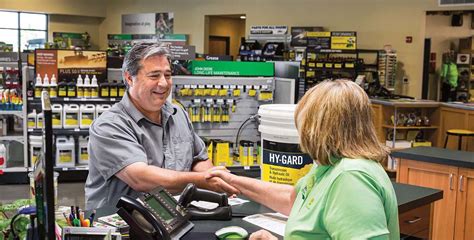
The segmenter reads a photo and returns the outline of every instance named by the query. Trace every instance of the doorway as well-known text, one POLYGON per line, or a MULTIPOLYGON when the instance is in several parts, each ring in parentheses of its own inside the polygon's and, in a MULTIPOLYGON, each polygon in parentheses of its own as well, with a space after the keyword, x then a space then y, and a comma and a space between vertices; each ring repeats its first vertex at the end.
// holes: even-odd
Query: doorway
POLYGON ((239 54, 239 50, 242 38, 245 38, 245 33, 246 25, 245 14, 234 14, 230 15, 211 15, 205 16, 205 46, 204 51, 206 54, 217 55, 225 55, 232 56, 233 59, 236 59, 239 54))
POLYGON ((224 36, 209 36, 209 54, 212 55, 230 55, 230 37, 224 36))

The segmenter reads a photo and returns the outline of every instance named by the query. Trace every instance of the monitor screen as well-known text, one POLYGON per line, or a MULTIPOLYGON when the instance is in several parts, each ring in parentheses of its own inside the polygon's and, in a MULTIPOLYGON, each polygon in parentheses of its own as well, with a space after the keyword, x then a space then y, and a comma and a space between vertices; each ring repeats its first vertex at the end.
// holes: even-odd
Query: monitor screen
POLYGON ((145 199, 146 202, 159 216, 167 222, 165 223, 170 223, 173 219, 174 218, 170 211, 163 206, 162 205, 154 196, 151 196, 145 199))
POLYGON ((160 196, 164 199, 166 203, 172 207, 174 209, 176 208, 177 204, 176 200, 172 199, 172 197, 163 190, 160 190, 159 193, 160 196))

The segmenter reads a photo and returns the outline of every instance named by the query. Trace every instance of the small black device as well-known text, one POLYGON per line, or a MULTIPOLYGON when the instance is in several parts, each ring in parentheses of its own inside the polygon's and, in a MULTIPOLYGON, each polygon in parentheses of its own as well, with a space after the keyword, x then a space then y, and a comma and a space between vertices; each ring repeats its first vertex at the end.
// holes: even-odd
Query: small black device
POLYGON ((226 194, 222 193, 218 193, 202 189, 198 189, 194 184, 188 184, 186 188, 183 191, 178 202, 181 206, 185 207, 191 216, 191 220, 232 220, 232 211, 231 207, 228 203, 228 198, 226 194), (213 209, 205 209, 197 207, 191 204, 192 201, 204 201, 216 203, 219 205, 213 209))
POLYGON ((159 239, 169 240, 174 239, 178 239, 193 228, 194 225, 189 221, 190 215, 185 208, 179 205, 177 201, 173 198, 171 194, 160 186, 149 193, 146 193, 137 199, 132 198, 127 196, 123 196, 116 205, 118 209, 118 214, 130 227, 130 239, 142 239, 146 240, 159 239))

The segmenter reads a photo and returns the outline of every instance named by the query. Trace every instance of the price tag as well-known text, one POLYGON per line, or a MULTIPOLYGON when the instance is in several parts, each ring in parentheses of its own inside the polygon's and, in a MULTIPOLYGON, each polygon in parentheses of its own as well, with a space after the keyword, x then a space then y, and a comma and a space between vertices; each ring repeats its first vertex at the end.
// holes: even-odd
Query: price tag
POLYGON ((206 88, 210 89, 213 88, 213 85, 206 85, 206 88))
POLYGON ((196 89, 197 87, 197 85, 191 85, 191 89, 196 89))
POLYGON ((244 170, 250 170, 250 166, 244 166, 244 170))
POLYGON ((205 89, 205 85, 199 85, 198 88, 201 89, 205 89))
POLYGON ((206 99, 206 102, 209 103, 213 103, 213 99, 206 99))
POLYGON ((236 85, 230 85, 231 90, 232 89, 235 89, 236 87, 236 85))
POLYGON ((246 85, 246 89, 249 90, 247 89, 252 89, 252 85, 246 85))
POLYGON ((257 90, 261 89, 260 88, 260 85, 254 85, 254 89, 257 90))
POLYGON ((224 90, 225 89, 229 89, 229 86, 227 85, 223 85, 224 90))
POLYGON ((74 130, 75 132, 79 132, 80 130, 80 128, 75 128, 74 130))
POLYGON ((194 99, 194 102, 198 104, 201 102, 201 99, 194 99))
POLYGON ((34 129, 28 129, 28 132, 33 132, 34 129))
POLYGON ((237 88, 243 90, 244 89, 244 85, 238 85, 237 88))
POLYGON ((62 171, 68 171, 68 168, 62 168, 62 171))
POLYGON ((110 101, 116 101, 116 98, 110 98, 110 101))
POLYGON ((224 99, 217 99, 217 103, 222 104, 224 103, 224 99))
POLYGON ((190 88, 190 85, 184 85, 184 88, 190 88))
POLYGON ((83 98, 79 99, 82 101, 87 101, 89 99, 83 98))
POLYGON ((70 99, 67 97, 62 100, 66 101, 69 101, 70 99))
POLYGON ((220 89, 221 87, 221 85, 214 85, 215 90, 216 89, 220 89))

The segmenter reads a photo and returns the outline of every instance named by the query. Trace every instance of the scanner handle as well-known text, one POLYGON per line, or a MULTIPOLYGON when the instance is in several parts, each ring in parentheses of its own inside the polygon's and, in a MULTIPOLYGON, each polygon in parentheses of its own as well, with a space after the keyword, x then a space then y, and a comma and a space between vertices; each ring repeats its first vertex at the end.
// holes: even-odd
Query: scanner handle
POLYGON ((203 189, 198 189, 195 184, 189 183, 183 191, 178 202, 179 202, 180 205, 184 207, 188 207, 191 202, 194 201, 205 201, 217 203, 221 206, 229 206, 228 201, 226 194, 222 193, 218 193, 203 189))

